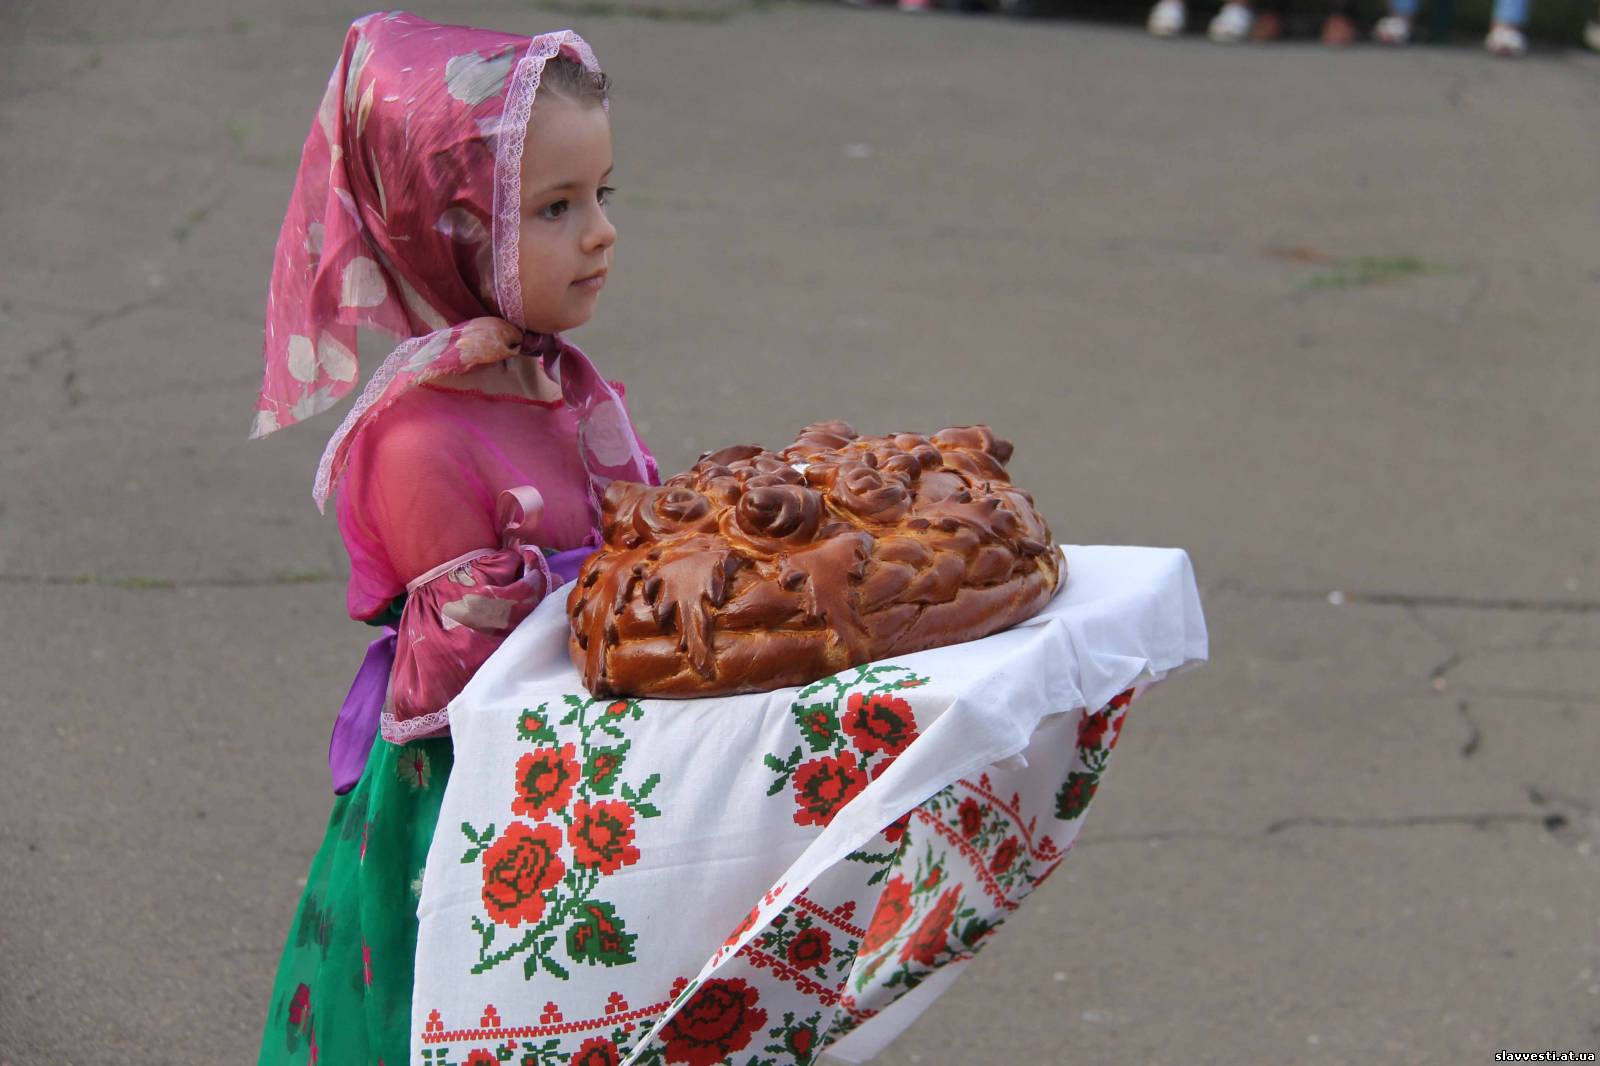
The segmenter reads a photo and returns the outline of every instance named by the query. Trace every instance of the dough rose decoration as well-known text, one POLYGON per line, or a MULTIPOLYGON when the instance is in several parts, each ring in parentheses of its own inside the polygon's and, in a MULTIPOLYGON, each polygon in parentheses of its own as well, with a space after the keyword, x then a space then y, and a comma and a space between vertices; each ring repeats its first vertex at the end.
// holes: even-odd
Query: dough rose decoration
POLYGON ((594 696, 710 696, 802 685, 863 663, 987 636, 1034 615, 1065 579, 1065 563, 1031 496, 1011 483, 1005 467, 1014 449, 985 426, 954 427, 936 433, 862 437, 843 422, 808 425, 782 452, 741 444, 712 452, 658 488, 623 482, 611 484, 601 507, 604 545, 583 567, 568 597, 572 658, 594 696))

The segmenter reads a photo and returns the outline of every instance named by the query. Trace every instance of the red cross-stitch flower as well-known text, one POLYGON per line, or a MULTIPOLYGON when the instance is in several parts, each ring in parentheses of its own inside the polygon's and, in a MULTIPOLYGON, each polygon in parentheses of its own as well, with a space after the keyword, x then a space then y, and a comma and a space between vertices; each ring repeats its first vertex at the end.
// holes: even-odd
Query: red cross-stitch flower
POLYGON ((1011 836, 1002 841, 996 850, 990 865, 991 871, 996 874, 1002 873, 1010 867, 1014 861, 1018 852, 1019 842, 1015 836, 1011 836))
POLYGON ((542 825, 530 830, 525 824, 513 822, 499 839, 484 851, 482 861, 483 890, 482 897, 489 916, 495 922, 516 928, 522 921, 537 922, 545 910, 543 893, 557 884, 565 872, 565 866, 559 854, 561 834, 554 826, 542 825))
POLYGON ((887 694, 865 695, 853 692, 849 698, 842 726, 862 752, 880 751, 896 754, 904 751, 918 736, 914 715, 910 703, 887 694))
POLYGON ((1112 726, 1110 737, 1106 747, 1108 751, 1114 749, 1120 736, 1124 724, 1127 718, 1127 714, 1123 713, 1120 717, 1116 718, 1112 726))
POLYGON ((909 824, 912 812, 908 811, 893 822, 883 830, 885 840, 889 843, 898 843, 903 836, 909 824))
POLYGON ((957 908, 960 886, 952 885, 942 895, 906 942, 900 953, 900 961, 905 962, 915 959, 921 965, 930 966, 947 945, 950 928, 957 908))
POLYGON ((958 807, 958 815, 962 834, 965 838, 970 839, 977 835, 982 826, 983 812, 979 804, 971 797, 965 797, 958 807))
POLYGON ((831 958, 831 939, 828 933, 824 930, 813 927, 802 931, 791 941, 788 951, 789 962, 795 966, 804 969, 823 964, 831 958))
POLYGON ((910 884, 905 878, 897 876, 889 881, 880 896, 865 936, 861 943, 860 950, 863 954, 870 954, 879 950, 891 940, 904 923, 910 910, 910 884))
POLYGON ((815 1033, 811 1028, 801 1027, 790 1030, 786 1037, 786 1043, 790 1051, 802 1062, 809 1061, 809 1053, 815 1041, 815 1033))
POLYGON ((602 801, 591 804, 586 801, 578 801, 572 809, 573 820, 568 829, 568 839, 574 849, 574 863, 579 866, 597 867, 602 874, 609 874, 624 866, 638 862, 640 854, 634 843, 634 811, 627 803, 620 801, 602 801))
POLYGON ((516 769, 516 795, 511 804, 512 812, 536 819, 565 806, 570 799, 579 773, 579 765, 574 757, 574 745, 569 743, 558 749, 542 748, 520 757, 516 769))
POLYGON ((801 764, 794 773, 795 797, 798 808, 793 817, 797 824, 829 825, 839 810, 865 788, 868 780, 858 767, 855 753, 847 751, 837 757, 826 756, 801 764))
POLYGON ((1092 749, 1099 748, 1110 725, 1110 714, 1103 710, 1090 714, 1086 714, 1080 724, 1077 743, 1080 748, 1092 749))
POLYGON ((617 1066, 620 1060, 618 1049, 612 1041, 604 1037, 594 1037, 584 1042, 577 1051, 568 1061, 568 1066, 617 1066))
POLYGON ((714 979, 707 981, 661 1031, 665 1046, 665 1061, 693 1066, 714 1066, 748 1046, 754 1033, 766 1025, 767 1011, 756 1006, 760 992, 742 979, 714 979))

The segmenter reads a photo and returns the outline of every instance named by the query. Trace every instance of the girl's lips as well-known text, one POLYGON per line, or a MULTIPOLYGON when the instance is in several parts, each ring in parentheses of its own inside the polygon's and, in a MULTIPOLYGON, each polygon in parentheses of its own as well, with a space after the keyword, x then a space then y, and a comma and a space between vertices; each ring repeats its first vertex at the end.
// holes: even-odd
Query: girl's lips
POLYGON ((607 274, 603 272, 574 282, 573 286, 583 289, 587 291, 597 292, 604 286, 607 274))

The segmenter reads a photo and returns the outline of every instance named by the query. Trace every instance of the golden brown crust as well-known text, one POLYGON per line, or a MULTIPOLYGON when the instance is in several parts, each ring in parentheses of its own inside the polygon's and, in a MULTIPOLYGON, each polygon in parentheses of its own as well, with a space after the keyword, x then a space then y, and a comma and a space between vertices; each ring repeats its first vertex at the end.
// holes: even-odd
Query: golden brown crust
POLYGON ((1013 449, 984 426, 952 428, 930 436, 908 434, 863 438, 842 422, 809 425, 790 446, 775 454, 751 445, 724 447, 659 487, 614 482, 603 499, 604 548, 585 563, 568 597, 572 658, 595 695, 708 696, 800 685, 860 663, 983 637, 1020 622, 1043 607, 1065 576, 1061 555, 1029 495, 1011 484, 1004 467, 1013 449))

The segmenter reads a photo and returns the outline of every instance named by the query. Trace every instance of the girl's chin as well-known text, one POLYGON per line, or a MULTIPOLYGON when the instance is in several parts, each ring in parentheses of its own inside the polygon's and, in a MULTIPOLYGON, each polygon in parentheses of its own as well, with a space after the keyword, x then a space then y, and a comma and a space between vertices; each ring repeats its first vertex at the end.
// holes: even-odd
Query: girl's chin
POLYGON ((544 334, 564 332, 578 328, 584 325, 592 318, 597 302, 594 296, 584 300, 572 302, 555 314, 525 316, 530 331, 544 334))

